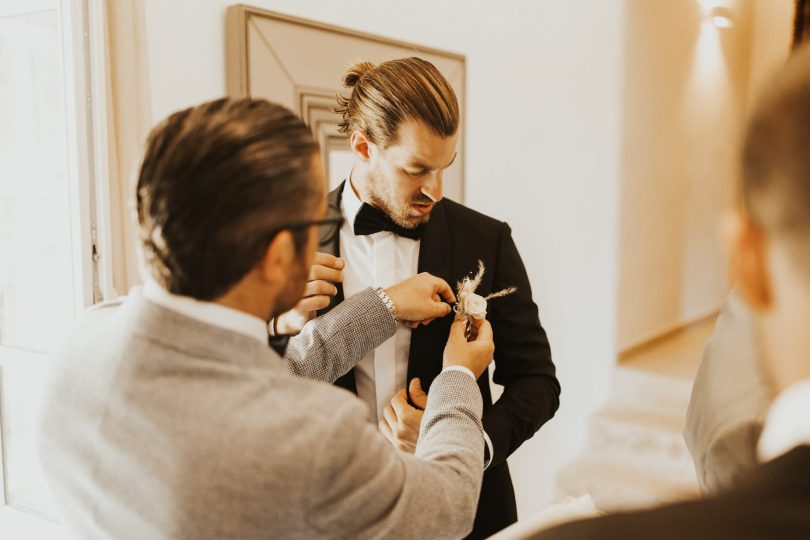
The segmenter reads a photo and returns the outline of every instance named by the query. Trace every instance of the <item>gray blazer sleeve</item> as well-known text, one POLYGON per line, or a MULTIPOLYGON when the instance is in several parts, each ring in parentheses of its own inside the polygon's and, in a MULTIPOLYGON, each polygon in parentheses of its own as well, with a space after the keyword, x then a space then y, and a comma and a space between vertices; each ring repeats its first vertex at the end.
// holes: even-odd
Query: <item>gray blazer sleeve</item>
POLYGON ((375 291, 368 288, 349 298, 327 313, 308 322, 300 333, 290 339, 283 359, 293 374, 311 379, 332 383, 353 368, 369 352, 394 335, 396 328, 396 322, 375 291))
POLYGON ((332 411, 328 430, 324 429, 320 447, 314 448, 311 456, 307 515, 311 526, 328 536, 340 531, 341 538, 437 539, 465 537, 472 529, 483 473, 482 398, 475 382, 467 374, 451 371, 442 373, 432 383, 415 455, 403 453, 391 446, 367 418, 367 411, 358 400, 342 402, 339 410, 332 411))
POLYGON ((717 320, 714 334, 705 347, 703 359, 694 383, 690 404, 687 412, 684 439, 694 461, 701 491, 706 495, 730 487, 739 475, 757 464, 756 447, 770 401, 766 385, 758 363, 751 316, 743 302, 732 293, 717 320))

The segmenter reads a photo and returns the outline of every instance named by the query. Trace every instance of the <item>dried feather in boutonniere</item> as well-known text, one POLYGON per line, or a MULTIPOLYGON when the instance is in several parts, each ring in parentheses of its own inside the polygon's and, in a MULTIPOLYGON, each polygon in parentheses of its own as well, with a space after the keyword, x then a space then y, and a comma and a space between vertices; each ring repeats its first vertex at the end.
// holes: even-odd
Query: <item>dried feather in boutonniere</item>
POLYGON ((485 271, 485 267, 482 261, 478 260, 478 273, 472 278, 468 276, 457 284, 457 302, 454 307, 454 311, 458 319, 465 322, 468 332, 468 338, 471 327, 471 320, 481 320, 486 317, 487 309, 487 302, 491 300, 509 295, 517 291, 516 287, 510 287, 483 297, 475 292, 480 285, 485 271))

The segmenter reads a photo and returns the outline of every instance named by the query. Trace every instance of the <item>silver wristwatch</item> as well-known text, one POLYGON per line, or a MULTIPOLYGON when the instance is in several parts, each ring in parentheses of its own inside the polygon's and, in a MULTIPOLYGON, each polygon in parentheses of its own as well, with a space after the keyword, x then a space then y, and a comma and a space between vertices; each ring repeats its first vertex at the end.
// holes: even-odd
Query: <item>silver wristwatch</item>
POLYGON ((398 320, 396 308, 394 303, 382 287, 375 287, 374 290, 389 312, 396 322, 398 320))

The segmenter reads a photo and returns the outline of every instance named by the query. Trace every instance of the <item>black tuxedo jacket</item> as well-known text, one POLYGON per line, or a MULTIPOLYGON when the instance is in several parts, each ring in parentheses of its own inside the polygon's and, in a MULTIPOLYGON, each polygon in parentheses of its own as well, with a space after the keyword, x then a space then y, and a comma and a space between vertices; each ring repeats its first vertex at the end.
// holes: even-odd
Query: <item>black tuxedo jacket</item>
POLYGON ((650 510, 609 515, 604 517, 571 523, 544 531, 532 537, 535 540, 614 539, 637 540, 645 539, 668 540, 683 539, 746 540, 810 539, 810 446, 799 446, 783 456, 753 469, 745 479, 723 493, 710 498, 670 505, 650 510))
MULTIPOLYGON (((472 538, 485 538, 518 520, 514 492, 506 461, 507 457, 554 415, 559 405, 560 384, 556 378, 547 336, 539 321, 537 306, 533 301, 526 271, 507 225, 444 198, 434 208, 421 239, 418 272, 428 272, 444 279, 453 287, 465 276, 477 270, 479 258, 486 265, 486 272, 478 292, 483 295, 511 286, 519 288, 516 294, 490 302, 487 316, 493 328, 495 346, 494 363, 494 382, 504 386, 504 392, 496 403, 492 403, 488 373, 478 380, 484 403, 483 426, 493 444, 494 455, 484 477, 472 538)), ((425 391, 442 369, 443 355, 453 317, 449 316, 413 330, 409 355, 408 380, 419 377, 425 391)), ((342 184, 329 195, 330 215, 340 215, 342 184)), ((355 375, 353 370, 337 381, 338 385, 356 393, 355 375)), ((331 242, 321 245, 321 250, 339 256, 339 234, 331 242)), ((338 286, 338 293, 326 311, 344 299, 342 288, 338 286)))

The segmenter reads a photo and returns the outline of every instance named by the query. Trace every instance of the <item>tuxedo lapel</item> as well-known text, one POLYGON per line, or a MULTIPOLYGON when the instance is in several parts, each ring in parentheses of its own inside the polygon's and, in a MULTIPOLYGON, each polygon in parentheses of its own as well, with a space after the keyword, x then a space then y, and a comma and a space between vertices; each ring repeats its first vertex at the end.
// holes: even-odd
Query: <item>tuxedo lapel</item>
POLYGON ((428 272, 444 279, 449 279, 451 266, 450 240, 447 225, 444 204, 438 203, 435 207, 425 228, 421 241, 418 265, 418 272, 428 272))
MULTIPOLYGON (((340 217, 342 213, 341 208, 341 202, 342 194, 346 181, 344 180, 336 189, 329 193, 327 197, 328 207, 326 215, 326 219, 340 217)), ((321 241, 319 249, 322 252, 331 254, 340 258, 340 233, 338 232, 331 241, 325 242, 321 241)), ((319 316, 329 311, 345 300, 345 296, 342 283, 336 283, 337 293, 330 301, 330 305, 323 309, 318 311, 319 316)))
MULTIPOLYGON (((329 193, 327 197, 327 201, 328 205, 325 217, 327 219, 341 217, 342 213, 341 208, 342 194, 345 184, 345 180, 334 190, 329 193)), ((320 246, 320 251, 339 256, 340 250, 339 234, 335 234, 331 242, 325 242, 321 239, 320 246)))
MULTIPOLYGON (((408 381, 419 376, 423 388, 427 390, 432 381, 442 369, 442 355, 452 321, 452 315, 432 322, 429 326, 421 326, 413 330, 409 354, 408 381)), ((435 206, 421 239, 418 266, 418 272, 427 272, 445 280, 453 287, 451 271, 451 247, 444 204, 440 203, 435 206)))

